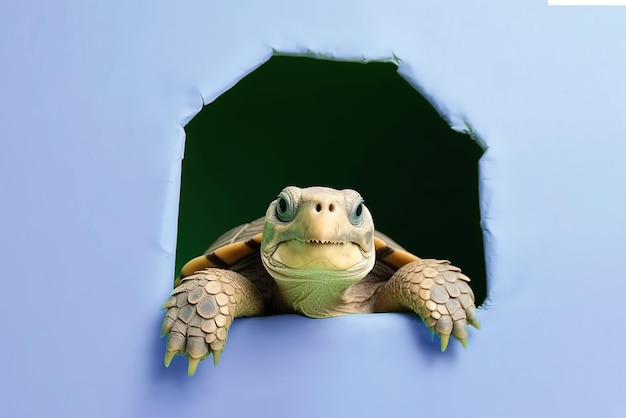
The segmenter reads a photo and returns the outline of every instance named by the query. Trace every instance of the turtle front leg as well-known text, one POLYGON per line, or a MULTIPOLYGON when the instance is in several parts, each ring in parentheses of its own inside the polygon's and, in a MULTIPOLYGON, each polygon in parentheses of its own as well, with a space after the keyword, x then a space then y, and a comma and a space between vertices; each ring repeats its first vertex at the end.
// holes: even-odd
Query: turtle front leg
POLYGON ((441 343, 441 350, 445 351, 448 345, 450 335, 456 337, 465 348, 467 335, 467 324, 471 325, 478 329, 479 323, 477 318, 474 295, 468 283, 470 279, 462 273, 460 269, 451 265, 449 261, 429 259, 409 263, 399 269, 379 291, 374 307, 376 312, 402 311, 410 310, 418 314, 430 330, 437 333, 440 337, 441 343))
POLYGON ((200 361, 207 358, 212 352, 215 366, 224 348, 228 331, 235 317, 262 315, 264 311, 263 299, 255 286, 241 274, 228 270, 209 268, 184 278, 178 287, 173 290, 172 294, 162 306, 167 310, 162 326, 162 336, 169 334, 165 357, 165 364, 167 368, 176 354, 186 354, 188 358, 188 372, 190 376, 194 374, 200 361))

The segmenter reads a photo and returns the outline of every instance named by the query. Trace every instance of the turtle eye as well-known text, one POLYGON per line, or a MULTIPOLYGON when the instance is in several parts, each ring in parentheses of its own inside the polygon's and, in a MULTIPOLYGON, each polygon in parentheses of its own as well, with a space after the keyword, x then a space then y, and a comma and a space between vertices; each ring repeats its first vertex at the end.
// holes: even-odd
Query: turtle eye
POLYGON ((362 218, 363 212, 363 207, 364 207, 362 199, 358 199, 355 203, 353 207, 349 216, 349 221, 354 225, 356 225, 360 223, 362 218))
POLYGON ((276 215, 281 221, 286 222, 292 220, 295 214, 295 210, 292 198, 288 194, 283 192, 279 194, 276 203, 276 215))

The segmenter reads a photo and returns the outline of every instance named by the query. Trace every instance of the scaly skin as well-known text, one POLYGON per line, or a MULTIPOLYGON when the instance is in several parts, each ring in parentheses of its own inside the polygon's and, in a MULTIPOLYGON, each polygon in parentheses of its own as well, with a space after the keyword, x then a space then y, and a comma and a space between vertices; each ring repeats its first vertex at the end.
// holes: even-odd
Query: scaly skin
POLYGON ((162 325, 162 335, 169 334, 164 364, 168 366, 176 354, 188 354, 188 372, 190 376, 194 374, 200 361, 207 358, 212 352, 215 366, 223 350, 227 337, 227 333, 235 317, 264 315, 263 301, 257 289, 248 279, 233 271, 220 269, 207 269, 184 278, 179 286, 174 289, 169 299, 164 303, 163 308, 168 309, 162 325))
POLYGON ((412 311, 419 315, 430 330, 440 336, 442 352, 446 350, 451 334, 466 347, 467 329, 468 323, 478 329, 479 323, 477 318, 473 292, 467 283, 470 279, 462 273, 460 269, 443 260, 424 259, 420 261, 407 264, 398 270, 381 288, 374 306, 375 312, 406 311, 412 311))

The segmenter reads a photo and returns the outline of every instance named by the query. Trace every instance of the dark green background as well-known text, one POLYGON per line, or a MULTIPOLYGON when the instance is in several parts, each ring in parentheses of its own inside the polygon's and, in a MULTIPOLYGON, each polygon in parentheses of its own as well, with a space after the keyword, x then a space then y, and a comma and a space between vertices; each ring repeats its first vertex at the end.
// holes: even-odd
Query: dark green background
POLYGON ((486 298, 486 281, 483 244, 478 201, 478 161, 483 151, 469 136, 453 131, 424 98, 396 73, 397 67, 390 63, 350 63, 298 57, 275 56, 202 110, 185 128, 187 135, 182 182, 176 267, 178 271, 185 261, 202 253, 221 233, 234 226, 263 216, 268 205, 285 185, 321 185, 359 190, 374 217, 377 228, 420 257, 448 259, 469 275, 479 304, 486 298))

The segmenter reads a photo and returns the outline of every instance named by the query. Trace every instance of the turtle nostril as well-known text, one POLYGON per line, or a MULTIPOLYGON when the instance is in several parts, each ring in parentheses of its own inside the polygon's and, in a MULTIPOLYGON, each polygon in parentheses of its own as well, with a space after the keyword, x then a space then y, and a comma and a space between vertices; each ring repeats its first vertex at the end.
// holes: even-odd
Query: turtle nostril
POLYGON ((322 206, 321 208, 321 204, 317 204, 316 206, 316 210, 317 212, 321 212, 322 206))
POLYGON ((329 210, 330 212, 334 211, 334 205, 332 204, 329 205, 329 210))

